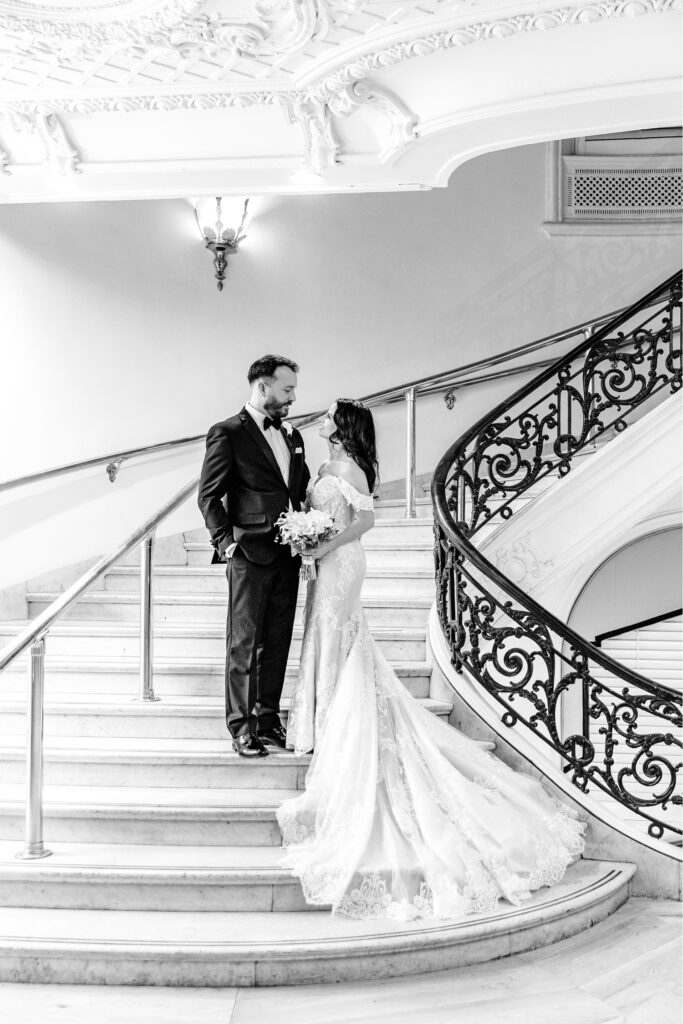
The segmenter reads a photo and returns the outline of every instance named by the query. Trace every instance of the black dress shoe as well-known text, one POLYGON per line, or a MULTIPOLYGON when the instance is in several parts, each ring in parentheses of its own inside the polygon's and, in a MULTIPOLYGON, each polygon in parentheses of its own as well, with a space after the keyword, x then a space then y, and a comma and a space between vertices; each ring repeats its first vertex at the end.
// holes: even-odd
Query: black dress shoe
POLYGON ((277 724, 269 729, 258 732, 258 738, 265 744, 276 746, 282 748, 286 748, 286 733, 281 724, 277 724))
POLYGON ((241 756, 249 758, 268 756, 268 751, 260 738, 250 733, 244 733, 233 738, 232 742, 233 750, 241 756))

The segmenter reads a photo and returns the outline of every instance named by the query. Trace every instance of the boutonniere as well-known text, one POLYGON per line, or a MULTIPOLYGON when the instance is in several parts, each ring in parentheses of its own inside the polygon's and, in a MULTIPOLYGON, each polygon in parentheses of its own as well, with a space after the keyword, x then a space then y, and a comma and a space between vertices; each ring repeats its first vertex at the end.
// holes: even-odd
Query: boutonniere
POLYGON ((292 432, 292 427, 290 423, 286 421, 283 421, 282 428, 287 436, 291 438, 292 432))

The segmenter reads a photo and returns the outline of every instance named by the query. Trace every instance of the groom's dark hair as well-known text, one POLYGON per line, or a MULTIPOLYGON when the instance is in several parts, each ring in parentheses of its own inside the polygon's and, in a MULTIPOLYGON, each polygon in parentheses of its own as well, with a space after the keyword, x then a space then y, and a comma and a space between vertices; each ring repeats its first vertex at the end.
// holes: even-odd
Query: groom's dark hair
POLYGON ((268 354, 253 362, 249 369, 247 377, 250 384, 261 378, 272 378, 277 370, 280 366, 286 366, 295 373, 299 373, 299 366, 295 362, 288 358, 280 355, 268 354))

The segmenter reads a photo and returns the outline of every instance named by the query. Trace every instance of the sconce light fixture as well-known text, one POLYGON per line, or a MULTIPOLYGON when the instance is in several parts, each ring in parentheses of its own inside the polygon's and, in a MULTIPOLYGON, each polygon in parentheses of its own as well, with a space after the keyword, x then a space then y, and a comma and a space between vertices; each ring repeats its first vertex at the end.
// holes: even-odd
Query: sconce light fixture
POLYGON ((237 252, 239 244, 246 236, 246 225, 248 214, 249 199, 224 199, 216 196, 215 200, 198 200, 195 205, 195 214, 200 232, 206 247, 212 252, 218 291, 222 291, 227 267, 227 256, 237 252), (237 227, 229 226, 238 223, 237 227))

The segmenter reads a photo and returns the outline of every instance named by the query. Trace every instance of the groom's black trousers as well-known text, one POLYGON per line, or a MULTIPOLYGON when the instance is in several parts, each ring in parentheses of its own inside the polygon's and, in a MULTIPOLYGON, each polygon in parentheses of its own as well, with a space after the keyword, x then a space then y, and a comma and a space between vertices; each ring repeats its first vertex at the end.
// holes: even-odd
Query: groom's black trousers
POLYGON ((292 557, 288 548, 279 549, 275 560, 265 565, 248 561, 243 552, 236 548, 226 567, 230 599, 227 622, 226 667, 225 679, 227 727, 233 736, 248 732, 263 732, 280 723, 279 715, 281 698, 296 609, 300 560, 292 557))

